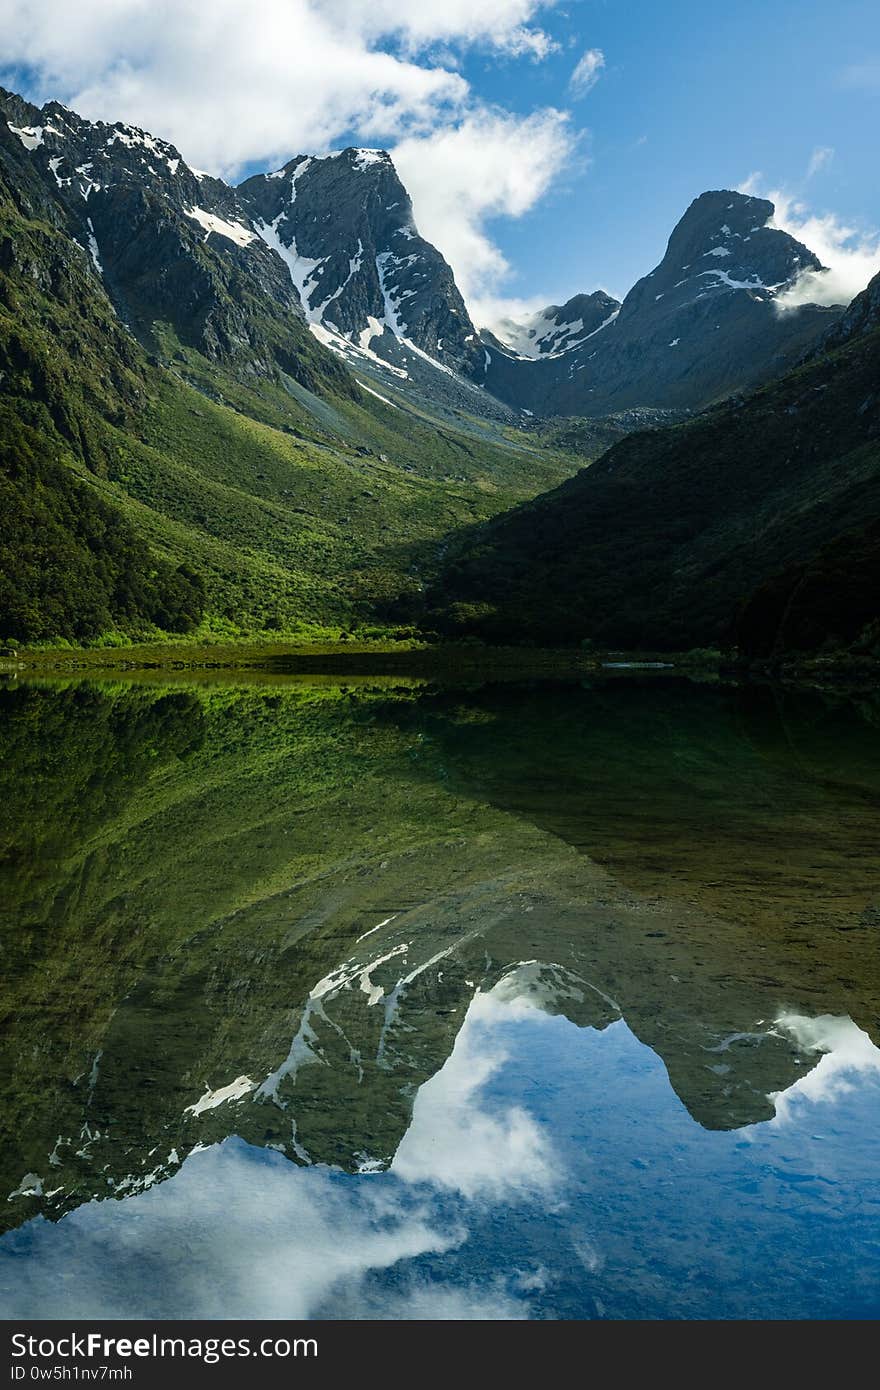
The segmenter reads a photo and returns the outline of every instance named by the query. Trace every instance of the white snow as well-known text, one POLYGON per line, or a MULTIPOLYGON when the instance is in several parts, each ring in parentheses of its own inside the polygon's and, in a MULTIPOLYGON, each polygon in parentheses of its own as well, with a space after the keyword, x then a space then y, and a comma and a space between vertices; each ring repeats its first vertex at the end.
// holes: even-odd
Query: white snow
POLYGON ((612 324, 616 319, 620 312, 619 308, 613 311, 600 325, 584 338, 570 346, 579 346, 583 343, 594 337, 612 324))
POLYGON ((704 253, 704 256, 726 257, 730 256, 731 253, 729 249, 724 247, 715 247, 704 253))
POLYGON ((712 269, 697 273, 701 276, 711 275, 716 277, 716 282, 711 288, 719 287, 723 284, 732 289, 745 289, 749 290, 762 289, 766 290, 775 289, 776 286, 767 286, 756 276, 749 280, 734 280, 727 271, 719 269, 712 269))
POLYGON ((356 939, 356 943, 358 943, 374 933, 376 931, 392 922, 399 914, 395 913, 380 922, 356 939))
POLYGON ((255 1089, 256 1083, 245 1075, 241 1075, 226 1086, 213 1091, 208 1089, 200 1099, 193 1104, 185 1108, 185 1113, 191 1113, 196 1116, 229 1101, 241 1099, 247 1094, 255 1089))
MULTIPOLYGON (((331 303, 339 298, 354 276, 361 268, 363 256, 363 245, 359 238, 357 251, 353 257, 349 258, 349 270, 345 280, 341 283, 335 291, 331 294, 319 305, 314 310, 315 321, 323 323, 326 310, 331 303)), ((317 262, 321 266, 324 262, 317 262)))
POLYGON ((184 210, 186 215, 197 222, 206 229, 206 238, 212 232, 223 236, 240 246, 247 246, 257 239, 257 235, 245 227, 242 223, 225 220, 199 207, 184 210))
POLYGON ((317 273, 324 263, 323 259, 314 259, 298 255, 295 239, 291 238, 289 245, 282 241, 278 231, 278 225, 283 214, 279 214, 271 224, 260 222, 255 224, 260 237, 283 258, 288 267, 292 282, 298 293, 307 321, 311 324, 320 323, 320 314, 310 305, 310 297, 317 284, 319 277, 317 273))
POLYGON ((385 1046, 388 1035, 396 1017, 401 996, 405 993, 406 989, 418 976, 431 967, 452 954, 454 947, 450 946, 436 953, 436 954, 405 976, 399 979, 390 993, 384 996, 385 1016, 376 1053, 376 1061, 379 1066, 384 1065, 385 1046))
POLYGON ((91 259, 96 270, 99 274, 103 275, 103 268, 99 256, 99 249, 94 230, 91 218, 87 218, 87 225, 89 230, 88 239, 88 248, 91 259))
POLYGON ((25 149, 32 150, 40 146, 43 142, 44 127, 15 127, 11 122, 7 122, 9 130, 18 137, 25 149))
POLYGON ((293 204, 296 198, 296 183, 306 172, 314 161, 310 156, 304 158, 294 169, 291 174, 290 203, 293 204))
POLYGON ((100 191, 102 186, 91 178, 93 166, 90 162, 77 167, 75 172, 79 177, 81 181, 80 186, 80 191, 83 198, 87 201, 92 191, 100 191))
POLYGON ((309 323, 310 331, 327 348, 350 363, 357 363, 359 358, 365 358, 379 368, 401 379, 409 379, 409 372, 389 362, 370 350, 368 344, 377 333, 381 334, 385 326, 377 320, 370 318, 371 328, 362 330, 359 336, 360 344, 356 344, 341 335, 337 330, 320 323, 309 323))
POLYGON ((361 349, 365 351, 369 349, 370 344, 374 337, 382 335, 385 329, 385 324, 371 315, 367 315, 367 326, 360 332, 359 339, 359 345, 361 349))
POLYGON ((49 159, 49 168, 59 188, 63 188, 70 181, 60 178, 57 171, 59 166, 63 161, 63 156, 57 156, 49 159))
POLYGON ((34 1173, 26 1173, 18 1186, 8 1195, 7 1200, 10 1201, 20 1196, 41 1196, 43 1191, 42 1180, 38 1174, 34 1173))
POLYGON ((354 378, 361 389, 370 394, 392 408, 399 409, 399 407, 393 402, 368 386, 358 378, 354 378))
POLYGON ((389 251, 376 255, 376 264, 385 310, 385 324, 400 338, 404 337, 405 326, 401 323, 398 312, 399 295, 397 296, 387 287, 386 276, 389 267, 388 262, 396 260, 389 251))
POLYGON ((363 148, 356 150, 355 154, 354 167, 359 171, 363 171, 371 165, 385 162, 387 157, 382 150, 363 148))
POLYGON ((508 318, 497 324, 493 330, 510 354, 524 360, 538 360, 558 357, 571 348, 584 327, 583 318, 558 322, 545 308, 519 319, 508 318))

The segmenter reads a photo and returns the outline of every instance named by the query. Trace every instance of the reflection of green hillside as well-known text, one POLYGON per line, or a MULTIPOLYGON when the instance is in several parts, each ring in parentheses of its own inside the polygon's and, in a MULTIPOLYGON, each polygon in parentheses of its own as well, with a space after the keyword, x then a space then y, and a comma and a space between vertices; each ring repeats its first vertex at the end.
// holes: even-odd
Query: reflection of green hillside
MULTIPOLYGON (((318 687, 177 686, 173 690, 115 684, 1 691, 3 879, 7 956, 2 1053, 5 1192, 36 1174, 52 1212, 164 1176, 191 1147, 236 1132, 291 1156, 351 1166, 390 1158, 407 1126, 414 1090, 445 1061, 474 989, 491 987, 524 960, 541 982, 539 996, 583 1026, 602 1026, 619 1012, 665 1060, 675 1089, 701 1124, 731 1128, 772 1114, 767 1092, 785 1087, 810 1063, 767 1029, 779 1008, 850 1014, 876 1034, 878 979, 870 913, 877 823, 871 727, 849 707, 812 701, 789 710, 708 689, 495 690, 464 697, 318 687), (191 1106, 243 1077, 242 1095, 193 1113, 191 1106)), ((5 1207, 13 1223, 36 1211, 39 1197, 22 1196, 5 1207)))
POLYGON ((842 696, 776 692, 765 687, 695 689, 684 681, 660 689, 613 681, 590 691, 493 692, 469 704, 456 696, 422 707, 427 727, 458 789, 522 817, 573 844, 640 893, 674 898, 768 931, 810 918, 825 931, 829 913, 846 922, 880 892, 880 865, 876 851, 880 789, 880 700, 865 695, 856 703, 842 696))

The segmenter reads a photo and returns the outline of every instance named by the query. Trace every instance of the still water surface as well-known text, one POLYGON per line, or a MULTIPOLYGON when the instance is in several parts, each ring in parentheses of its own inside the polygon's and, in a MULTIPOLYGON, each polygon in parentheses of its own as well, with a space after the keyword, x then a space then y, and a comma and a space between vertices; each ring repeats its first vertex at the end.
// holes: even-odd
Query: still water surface
POLYGON ((390 1318, 877 1317, 880 1309, 880 702, 875 697, 728 689, 622 675, 592 686, 444 690, 321 683, 34 684, 0 687, 0 913, 3 931, 0 1306, 5 1317, 381 1317, 390 1318))

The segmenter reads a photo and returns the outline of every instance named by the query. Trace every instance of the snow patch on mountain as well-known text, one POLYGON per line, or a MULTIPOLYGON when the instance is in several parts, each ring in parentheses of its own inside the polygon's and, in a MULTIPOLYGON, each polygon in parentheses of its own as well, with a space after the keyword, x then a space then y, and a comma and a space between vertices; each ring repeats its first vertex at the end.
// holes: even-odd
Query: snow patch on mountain
POLYGON ((291 279, 300 299, 306 319, 310 323, 320 321, 319 314, 311 308, 310 297, 316 282, 316 272, 322 264, 322 260, 303 257, 297 253, 295 241, 292 237, 289 245, 283 242, 278 231, 278 224, 284 214, 280 214, 270 225, 259 221, 255 224, 257 232, 267 245, 278 253, 287 265, 291 279))
POLYGON ((392 408, 396 410, 400 408, 396 404, 367 385, 358 378, 355 378, 358 386, 366 392, 392 408))
POLYGON ((62 137, 63 132, 48 124, 42 126, 18 127, 7 121, 7 125, 10 131, 18 137, 25 149, 31 151, 42 145, 45 133, 62 137))
POLYGON ((206 238, 213 232, 223 236, 242 247, 249 245, 257 239, 257 234, 245 227, 242 223, 235 221, 229 221, 198 207, 193 207, 185 210, 186 215, 206 229, 206 238))
POLYGON ((95 268, 99 275, 103 275, 103 268, 99 256, 99 249, 94 230, 93 224, 91 218, 87 218, 88 236, 88 246, 90 257, 95 268))
POLYGON ((370 165, 389 161, 389 156, 385 151, 374 149, 368 149, 364 148, 355 150, 354 167, 360 172, 366 170, 370 165))

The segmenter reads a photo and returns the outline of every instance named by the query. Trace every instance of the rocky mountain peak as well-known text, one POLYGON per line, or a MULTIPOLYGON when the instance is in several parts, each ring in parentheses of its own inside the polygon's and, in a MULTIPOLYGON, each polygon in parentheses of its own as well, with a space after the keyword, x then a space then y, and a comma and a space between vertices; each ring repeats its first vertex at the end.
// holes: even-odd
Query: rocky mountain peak
MULTIPOLYGON (((655 270, 638 282, 626 297, 621 311, 622 323, 635 313, 641 314, 668 296, 678 305, 740 289, 760 299, 770 299, 791 285, 803 271, 822 268, 819 260, 807 247, 783 230, 770 226, 775 209, 771 201, 729 190, 707 191, 694 200, 672 232, 664 257, 655 270)), ((668 303, 657 313, 668 311, 668 303)))
POLYGON ((276 172, 247 179, 237 191, 259 234, 286 262, 313 332, 337 351, 356 362, 359 353, 378 355, 404 371, 415 365, 411 354, 425 354, 449 369, 469 373, 481 356, 476 334, 450 268, 440 253, 419 235, 413 219, 412 204, 387 151, 349 148, 321 157, 297 156, 276 172))
POLYGON ((561 355, 578 347, 620 309, 619 302, 602 290, 590 294, 578 293, 561 305, 550 305, 521 319, 508 319, 497 325, 495 332, 483 331, 481 337, 485 343, 515 357, 537 360, 561 355))

